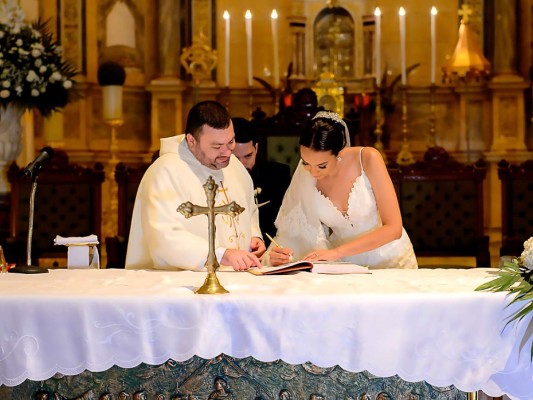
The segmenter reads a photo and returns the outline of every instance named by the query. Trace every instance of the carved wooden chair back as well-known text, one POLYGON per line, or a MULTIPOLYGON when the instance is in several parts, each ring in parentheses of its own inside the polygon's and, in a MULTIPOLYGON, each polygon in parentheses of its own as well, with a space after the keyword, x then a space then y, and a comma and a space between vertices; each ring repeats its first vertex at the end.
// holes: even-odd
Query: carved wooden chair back
POLYGON ((519 256, 523 250, 523 244, 529 237, 533 236, 533 160, 529 160, 520 164, 511 164, 505 160, 501 160, 498 164, 498 175, 501 182, 502 210, 502 245, 500 251, 500 255, 506 255, 519 256))
POLYGON ((416 255, 425 257, 440 256, 476 256, 476 267, 490 267, 489 238, 484 234, 483 193, 483 182, 486 176, 486 167, 483 161, 479 161, 472 165, 458 162, 452 159, 444 149, 438 147, 427 150, 424 160, 411 165, 401 167, 390 175, 397 190, 404 226, 412 241, 416 255))
MULTIPOLYGON (((70 163, 66 153, 56 150, 52 159, 44 165, 38 176, 35 197, 34 218, 32 244, 32 263, 39 264, 39 259, 48 258, 66 258, 68 252, 64 246, 55 246, 53 241, 56 235, 68 237, 96 234, 101 240, 102 187, 105 177, 103 164, 98 163, 92 168, 82 166, 70 163)), ((29 204, 32 185, 32 180, 25 177, 22 169, 14 163, 10 167, 8 173, 8 179, 11 185, 10 202, 11 211, 10 216, 10 231, 8 247, 10 251, 9 257, 18 262, 25 262, 30 209, 29 204)))

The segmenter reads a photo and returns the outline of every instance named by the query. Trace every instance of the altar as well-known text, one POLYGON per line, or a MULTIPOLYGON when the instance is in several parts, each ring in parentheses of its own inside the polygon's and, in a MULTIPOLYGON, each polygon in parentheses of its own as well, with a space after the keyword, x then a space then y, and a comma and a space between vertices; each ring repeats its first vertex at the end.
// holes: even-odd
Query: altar
POLYGON ((231 292, 224 295, 197 295, 192 291, 203 283, 206 274, 186 271, 70 270, 51 270, 49 274, 28 275, 0 274, 0 398, 127 398, 192 399, 223 398, 246 399, 389 399, 466 399, 466 393, 481 390, 492 397, 506 394, 515 399, 533 399, 533 366, 530 359, 531 337, 524 338, 531 316, 505 327, 507 318, 517 306, 506 307, 509 300, 504 293, 474 292, 475 287, 493 277, 494 269, 424 269, 420 270, 376 270, 368 275, 321 275, 304 272, 280 276, 257 276, 244 272, 218 272, 221 283, 231 292))

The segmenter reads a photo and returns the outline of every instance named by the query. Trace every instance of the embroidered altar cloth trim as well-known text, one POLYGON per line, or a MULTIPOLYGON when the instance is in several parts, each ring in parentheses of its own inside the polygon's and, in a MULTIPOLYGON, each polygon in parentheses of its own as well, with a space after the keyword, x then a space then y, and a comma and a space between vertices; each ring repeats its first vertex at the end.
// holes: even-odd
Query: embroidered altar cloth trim
POLYGON ((475 292, 474 288, 494 277, 487 269, 455 270, 374 270, 372 275, 321 276, 304 272, 292 275, 258 277, 248 273, 220 272, 218 276, 224 287, 231 292, 227 295, 197 295, 192 292, 205 281, 205 273, 182 271, 89 270, 50 270, 49 274, 24 275, 4 273, 0 278, 0 384, 14 386, 28 379, 39 381, 49 378, 56 373, 77 374, 84 370, 103 371, 114 365, 129 368, 144 363, 158 365, 169 359, 184 361, 195 355, 209 359, 223 353, 236 357, 252 356, 261 361, 283 360, 294 365, 309 361, 320 367, 339 366, 353 372, 366 370, 377 376, 398 375, 406 381, 424 381, 437 386, 454 385, 464 391, 482 390, 493 397, 506 393, 513 398, 533 398, 533 369, 529 357, 530 341, 520 350, 518 346, 529 322, 527 318, 504 329, 506 318, 517 308, 509 306, 504 293, 475 292))

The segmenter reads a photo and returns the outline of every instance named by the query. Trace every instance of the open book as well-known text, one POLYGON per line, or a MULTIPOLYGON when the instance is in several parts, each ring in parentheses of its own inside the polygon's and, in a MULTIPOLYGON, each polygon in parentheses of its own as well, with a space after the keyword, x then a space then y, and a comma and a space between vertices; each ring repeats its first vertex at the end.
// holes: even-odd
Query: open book
POLYGON ((247 271, 255 275, 264 275, 283 274, 298 271, 305 271, 322 274, 369 274, 371 273, 367 267, 354 264, 341 262, 313 262, 305 260, 300 260, 298 261, 284 264, 277 266, 264 266, 261 268, 251 268, 247 271))

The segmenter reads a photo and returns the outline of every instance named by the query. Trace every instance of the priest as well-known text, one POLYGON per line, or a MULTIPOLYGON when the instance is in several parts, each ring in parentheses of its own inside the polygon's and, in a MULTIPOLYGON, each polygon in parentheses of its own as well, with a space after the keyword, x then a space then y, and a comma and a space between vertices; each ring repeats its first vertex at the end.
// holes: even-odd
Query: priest
POLYGON ((161 139, 160 156, 147 170, 139 186, 133 212, 126 259, 126 269, 144 269, 148 268, 202 270, 209 251, 207 218, 200 216, 187 219, 176 211, 179 205, 187 201, 200 205, 207 203, 203 185, 211 175, 219 187, 214 203, 217 207, 235 201, 246 210, 236 217, 221 215, 216 217, 215 253, 219 264, 231 266, 236 270, 245 270, 253 266, 262 266, 258 258, 266 251, 259 226, 257 205, 254 200, 253 183, 246 169, 232 153, 235 146, 235 136, 230 116, 222 105, 214 101, 205 101, 195 105, 188 114, 185 134, 161 139))

